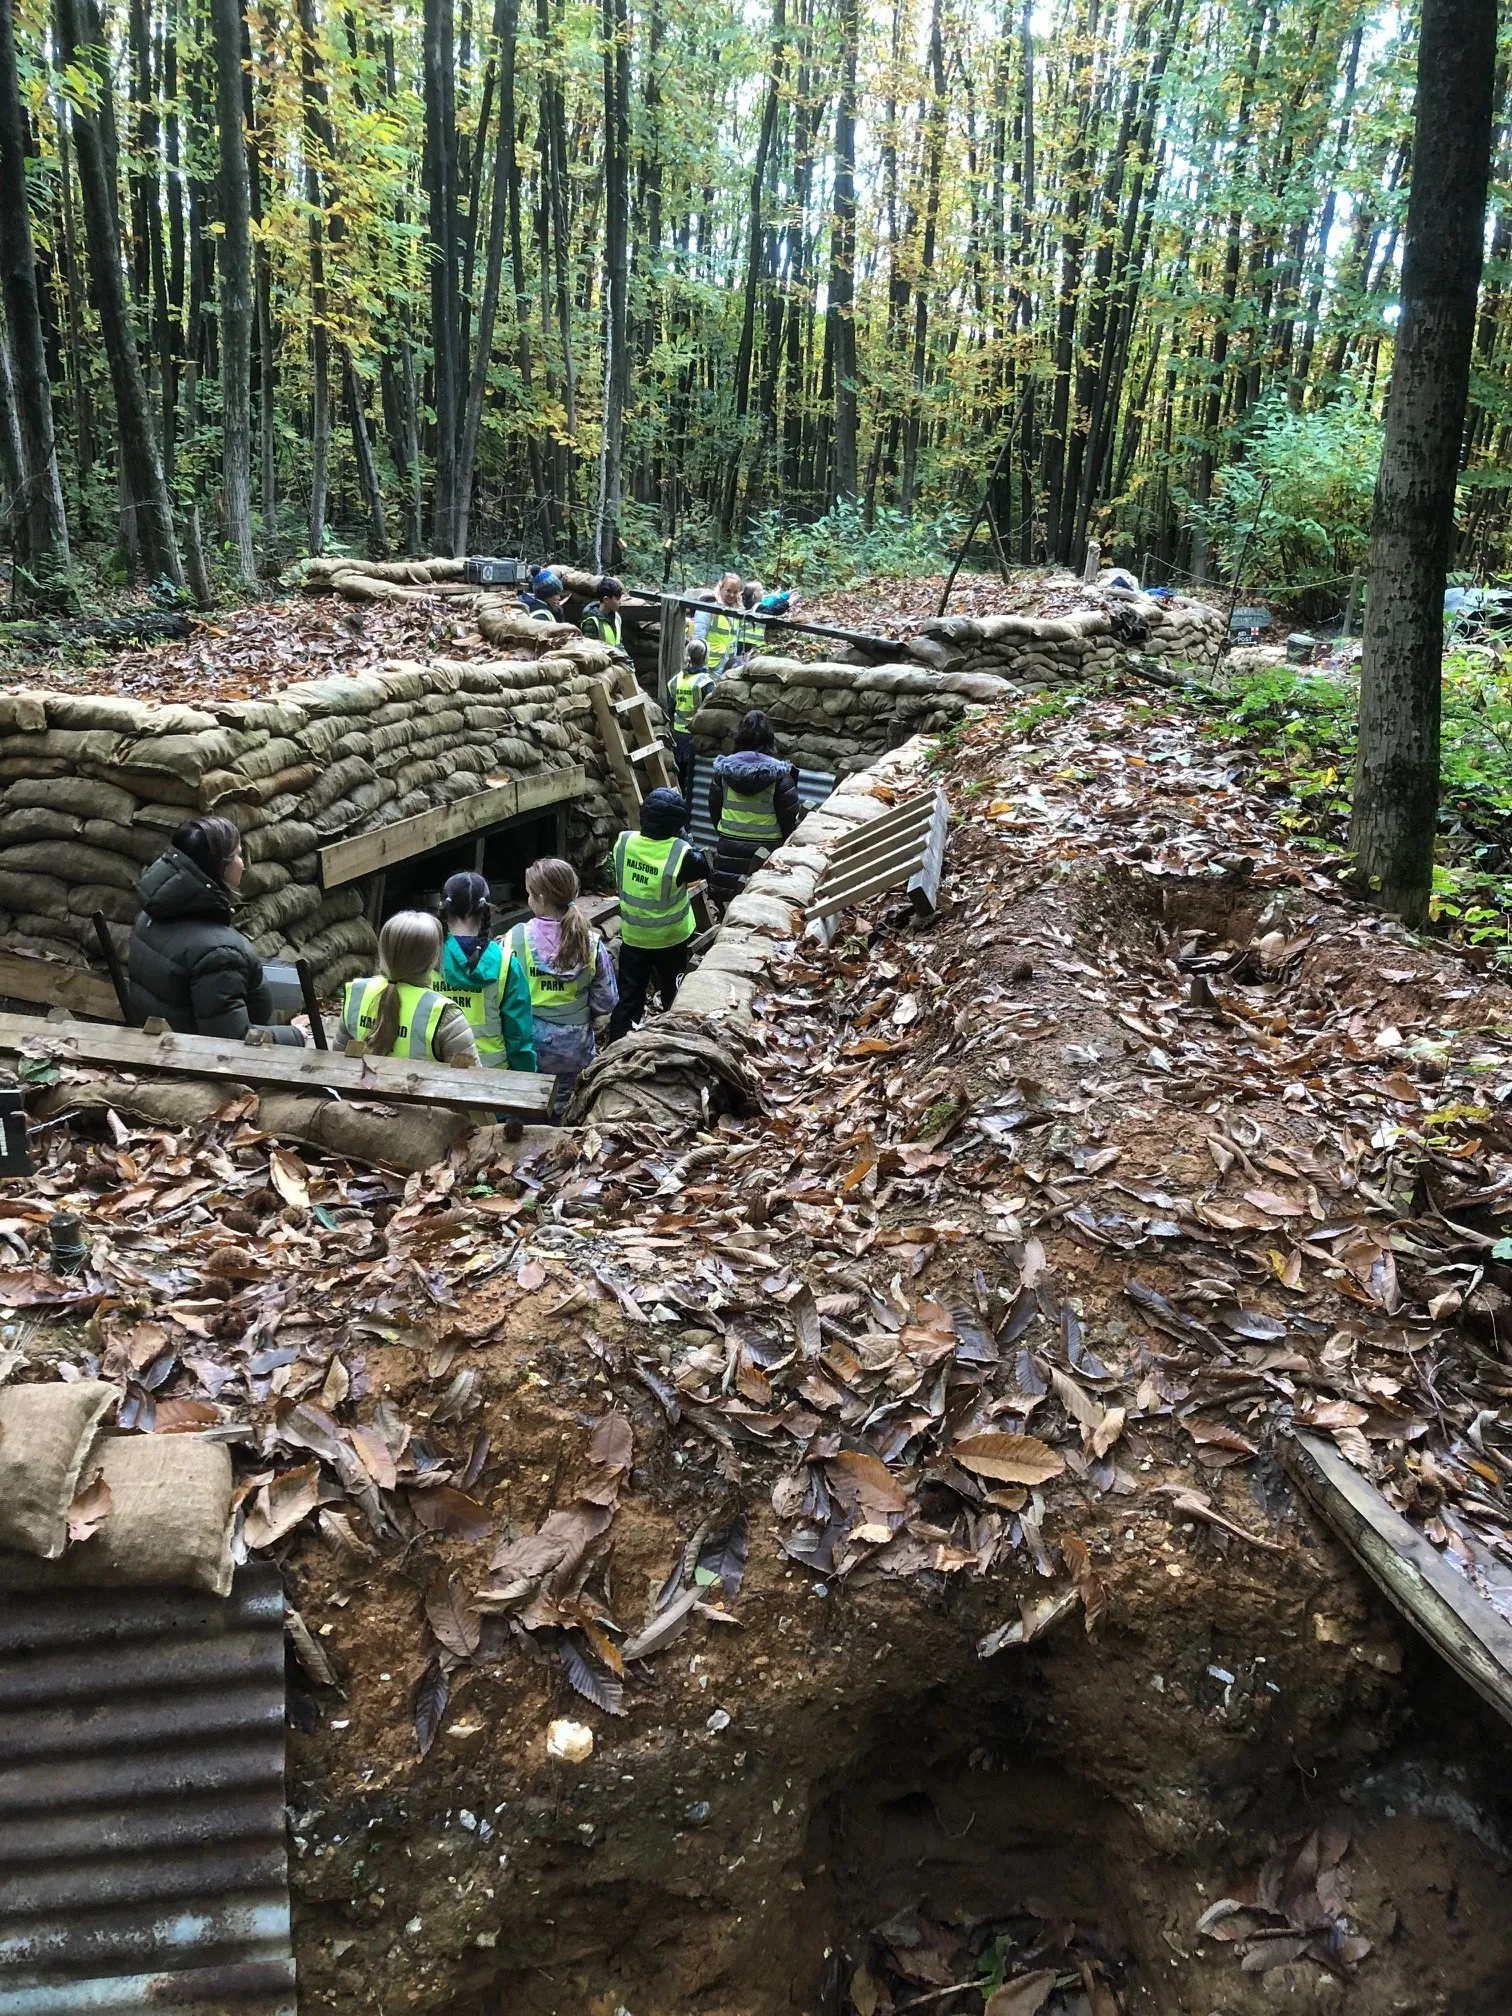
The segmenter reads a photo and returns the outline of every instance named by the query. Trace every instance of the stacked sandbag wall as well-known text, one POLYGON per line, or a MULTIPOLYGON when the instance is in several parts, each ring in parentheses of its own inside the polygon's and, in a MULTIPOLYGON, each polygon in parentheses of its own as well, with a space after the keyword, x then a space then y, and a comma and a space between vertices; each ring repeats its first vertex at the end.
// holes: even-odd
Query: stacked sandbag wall
POLYGON ((717 684, 691 725, 700 754, 729 750, 740 717, 749 707, 763 710, 777 729, 783 753, 803 767, 848 776, 914 736, 947 728, 972 705, 1005 706, 1021 700, 1026 692, 1069 687, 1128 662, 1135 652, 1173 663, 1210 664, 1225 624, 1221 614, 1197 603, 1162 603, 1141 594, 1057 619, 1010 615, 933 619, 909 645, 907 660, 878 665, 757 655, 717 684))
POLYGON ((605 650, 579 637, 538 658, 392 662, 376 673, 303 682, 256 700, 158 706, 115 697, 47 692, 0 693, 0 946, 82 964, 98 958, 91 917, 102 911, 122 952, 129 939, 139 877, 189 812, 214 810, 238 825, 247 863, 236 922, 265 958, 307 957, 323 994, 371 968, 376 944, 360 885, 321 889, 319 849, 484 790, 489 777, 528 775, 581 761, 587 773, 587 792, 569 805, 569 848, 580 865, 600 863, 624 821, 594 726, 588 688, 609 661, 605 650))

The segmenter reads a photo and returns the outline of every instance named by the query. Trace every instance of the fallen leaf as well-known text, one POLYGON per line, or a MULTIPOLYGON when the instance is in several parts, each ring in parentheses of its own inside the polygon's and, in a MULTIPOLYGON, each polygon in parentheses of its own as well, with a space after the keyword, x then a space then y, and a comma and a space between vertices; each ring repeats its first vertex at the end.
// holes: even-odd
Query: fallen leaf
POLYGON ((442 1484, 426 1489, 411 1489, 406 1495, 417 1522, 431 1532, 459 1534, 465 1541, 476 1541, 487 1537, 493 1527, 489 1512, 477 1500, 452 1486, 442 1484))
POLYGON ((273 1147, 269 1159, 269 1175, 272 1186, 289 1206, 299 1210, 309 1210, 310 1204, 307 1167, 297 1155, 282 1147, 273 1147))
POLYGON ((619 1413, 610 1413, 601 1418, 595 1427, 590 1438, 588 1454, 591 1462, 600 1467, 626 1474, 632 1468, 634 1450, 633 1435, 628 1417, 619 1413))
POLYGON ((1060 1538, 1060 1548, 1063 1560, 1083 1605, 1086 1635, 1092 1636, 1106 1609, 1106 1590, 1092 1563, 1090 1552, 1080 1535, 1074 1532, 1068 1532, 1060 1538))
POLYGON ((481 1618, 464 1591, 457 1574, 438 1572, 431 1582, 425 1597, 426 1614, 438 1642, 460 1658, 469 1659, 476 1653, 481 1639, 481 1618))
POLYGON ((299 1611, 286 1604, 284 1612, 285 1629, 300 1665, 306 1674, 316 1685, 333 1687, 338 1684, 336 1672, 324 1648, 309 1630, 299 1611))
POLYGON ((875 1514, 901 1513, 907 1510, 908 1496, 883 1462, 878 1458, 865 1452, 842 1450, 825 1464, 826 1475, 834 1494, 847 1504, 858 1504, 865 1512, 875 1514))
POLYGON ((542 1262, 537 1259, 531 1258, 523 1261, 516 1273, 517 1284, 524 1292, 534 1292, 544 1286, 548 1277, 547 1270, 542 1262))
POLYGON ((68 1506, 66 1516, 68 1544, 78 1544, 88 1539, 108 1517, 112 1509, 112 1493, 101 1469, 96 1469, 90 1482, 78 1491, 68 1506))
POLYGON ((1053 1991, 1058 1973, 1053 1967, 1035 1971, 997 1989, 987 2000, 984 2016, 1036 2016, 1053 1991))
POLYGON ((575 1690, 611 1716, 625 1715, 622 1683, 612 1676, 601 1672, 588 1661, 569 1633, 564 1633, 560 1642, 560 1656, 569 1681, 575 1690))
POLYGON ((312 1462, 280 1473, 259 1489, 245 1520, 244 1535, 248 1548, 255 1550, 273 1545, 317 1506, 319 1495, 319 1462, 312 1462))
POLYGON ((1041 1484, 1062 1474, 1065 1467, 1063 1456, 1036 1437, 989 1432, 969 1437, 952 1445, 949 1452, 954 1460, 972 1472, 1004 1482, 1031 1485, 1041 1484))
POLYGON ((422 1758, 427 1754, 449 1706, 451 1692, 450 1679, 438 1661, 432 1661, 421 1676, 415 1691, 413 1709, 418 1752, 422 1758))

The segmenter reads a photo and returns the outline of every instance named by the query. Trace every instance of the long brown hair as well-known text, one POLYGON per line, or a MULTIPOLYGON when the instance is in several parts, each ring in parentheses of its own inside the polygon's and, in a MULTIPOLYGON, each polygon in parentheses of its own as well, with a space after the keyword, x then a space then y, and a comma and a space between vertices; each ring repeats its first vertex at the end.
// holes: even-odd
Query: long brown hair
POLYGON ((380 973, 385 982, 377 1023, 369 1040, 369 1049, 380 1055, 390 1054, 399 1032, 401 1012, 398 985, 427 986, 442 954, 443 930, 436 917, 421 911, 402 911, 389 918, 380 930, 378 948, 380 973))
POLYGON ((532 863, 525 876, 527 894, 548 910, 561 913, 559 970, 564 978, 586 968, 594 954, 588 921, 575 902, 580 887, 579 878, 570 863, 557 857, 543 857, 532 863))

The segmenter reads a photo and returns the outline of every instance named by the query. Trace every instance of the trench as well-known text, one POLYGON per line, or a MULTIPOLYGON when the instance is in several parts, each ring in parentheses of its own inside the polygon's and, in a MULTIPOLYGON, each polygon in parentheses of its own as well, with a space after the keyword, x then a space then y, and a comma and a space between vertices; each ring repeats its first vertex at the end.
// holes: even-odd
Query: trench
POLYGON ((456 2016, 685 2016, 885 2016, 909 2006, 977 2016, 993 1972, 1055 1971, 1048 2016, 1256 2016, 1279 2007, 1421 2016, 1483 2016, 1512 2002, 1512 1927, 1505 1910, 1512 1826, 1507 1730, 1399 1624, 1331 1544, 1312 1539, 1280 1589, 1250 1579, 1194 1534, 1179 1600, 1154 1576, 1122 1590, 1119 1628, 1091 1642, 1073 1622, 1028 1649, 982 1662, 972 1644, 1002 1594, 871 1588, 823 1597, 785 1583, 757 1603, 743 1647, 703 1691, 696 1673, 663 1671, 580 1771, 543 1769, 530 1738, 546 1709, 511 1672, 481 1686, 463 1723, 479 1727, 437 1748, 432 1772, 403 1791, 333 1798, 312 1745, 294 1744, 296 1948, 307 2006, 347 2011, 422 2008, 456 2016), (1346 1832, 1344 1921, 1372 1950, 1346 1975, 1305 1957, 1249 1975, 1230 1946, 1193 1935, 1203 1910, 1252 1882, 1266 1859, 1331 1826, 1346 1832))

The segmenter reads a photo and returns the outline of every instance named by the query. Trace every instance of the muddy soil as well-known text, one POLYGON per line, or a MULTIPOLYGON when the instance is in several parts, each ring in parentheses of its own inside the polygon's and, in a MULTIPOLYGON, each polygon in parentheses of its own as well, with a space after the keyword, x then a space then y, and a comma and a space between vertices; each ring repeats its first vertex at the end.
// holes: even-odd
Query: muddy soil
MULTIPOLYGON (((1245 2016, 1280 2008, 1478 2015, 1512 1998, 1505 1734, 1382 1606, 1271 1475, 1265 1482, 1288 1537, 1284 1557, 1244 1560, 1224 1536, 1151 1507, 1118 1505, 1085 1533, 1108 1583, 1108 1620, 1092 1641, 1073 1617, 1030 1647, 979 1660, 975 1640, 1013 1610, 1028 1570, 976 1582, 815 1584, 757 1528, 735 1625, 684 1639, 629 1691, 623 1720, 594 1715, 596 1750, 578 1769, 546 1758, 547 1722, 586 1712, 555 1664, 505 1640, 496 1659, 461 1676, 435 1749, 417 1766, 409 1724, 425 1573, 419 1561, 388 1563, 356 1584, 313 1547, 290 1564, 291 1593, 343 1675, 343 1699, 301 1697, 290 1770, 296 1932, 304 2007, 355 2010, 741 2016, 838 2012, 881 1927, 911 1913, 967 1928, 1023 1912, 1076 1925, 1131 2013, 1245 2016), (1349 1829, 1350 1920, 1374 1948, 1348 1985, 1306 1960, 1247 1977, 1222 1943, 1194 1938, 1195 1921, 1278 1846, 1332 1821, 1349 1829)), ((533 1526, 601 1406, 602 1376, 570 1339, 547 1344, 528 1304, 486 1359, 484 1423, 505 1455, 494 1502, 518 1525, 533 1526)), ((627 1608, 657 1585, 690 1527, 723 1488, 647 1407, 636 1407, 637 1465, 616 1525, 612 1580, 627 1608)), ((425 1377, 421 1354, 394 1350, 371 1369, 402 1407, 425 1377)), ((978 2009, 975 1991, 942 2006, 978 2009)))

